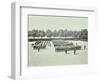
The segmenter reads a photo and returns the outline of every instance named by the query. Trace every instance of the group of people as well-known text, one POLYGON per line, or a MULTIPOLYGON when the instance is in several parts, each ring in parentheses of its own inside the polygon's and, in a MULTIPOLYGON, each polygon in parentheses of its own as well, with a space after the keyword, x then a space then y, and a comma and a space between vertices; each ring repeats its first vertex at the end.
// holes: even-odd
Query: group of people
MULTIPOLYGON (((76 50, 78 50, 77 47, 77 45, 78 47, 77 42, 72 49, 71 47, 72 51, 73 49, 74 55, 76 54, 76 50)), ((83 47, 84 50, 88 48, 87 47, 85 44, 83 47)), ((66 48, 65 52, 67 55, 68 50, 66 48)))

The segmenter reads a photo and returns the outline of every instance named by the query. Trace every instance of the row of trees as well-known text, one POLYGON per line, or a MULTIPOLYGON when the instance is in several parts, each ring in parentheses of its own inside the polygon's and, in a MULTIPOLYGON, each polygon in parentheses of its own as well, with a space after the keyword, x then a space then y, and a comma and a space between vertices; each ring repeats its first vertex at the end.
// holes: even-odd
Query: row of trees
POLYGON ((46 33, 44 31, 40 30, 31 30, 33 31, 28 31, 28 37, 42 37, 46 36, 46 33))
POLYGON ((28 31, 28 37, 46 37, 44 36, 49 37, 75 37, 85 39, 89 38, 88 37, 88 35, 87 37, 88 33, 87 29, 83 29, 80 31, 70 31, 66 29, 65 30, 61 29, 57 31, 57 30, 52 31, 48 29, 46 32, 42 30, 35 30, 35 29, 31 31, 28 31))

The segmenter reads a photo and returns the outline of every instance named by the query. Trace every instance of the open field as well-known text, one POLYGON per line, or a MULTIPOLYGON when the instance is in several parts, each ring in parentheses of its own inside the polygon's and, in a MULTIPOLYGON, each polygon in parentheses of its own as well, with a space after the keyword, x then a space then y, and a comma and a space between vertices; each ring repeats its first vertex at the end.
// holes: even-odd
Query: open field
POLYGON ((81 45, 81 50, 76 50, 76 54, 72 53, 75 51, 72 50, 67 52, 67 55, 64 51, 58 52, 57 51, 56 53, 55 48, 51 40, 50 42, 51 46, 49 45, 47 45, 45 49, 40 49, 40 51, 36 50, 37 49, 32 49, 34 48, 30 45, 36 42, 35 41, 31 42, 28 42, 28 47, 29 45, 28 50, 28 65, 31 66, 43 66, 58 65, 68 65, 83 64, 87 64, 88 62, 88 50, 86 49, 84 49, 84 45, 86 46, 89 44, 85 41, 72 41, 71 40, 68 42, 73 42, 75 44, 77 42, 78 45, 81 45))

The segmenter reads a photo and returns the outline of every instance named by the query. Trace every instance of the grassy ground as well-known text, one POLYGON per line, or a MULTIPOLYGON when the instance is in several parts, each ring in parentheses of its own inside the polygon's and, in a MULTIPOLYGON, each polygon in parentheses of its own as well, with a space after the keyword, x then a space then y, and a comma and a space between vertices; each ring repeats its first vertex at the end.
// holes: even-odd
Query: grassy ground
POLYGON ((31 46, 31 44, 33 43, 29 42, 29 50, 28 48, 29 52, 28 56, 29 56, 28 62, 29 66, 43 66, 58 65, 67 65, 82 64, 87 64, 88 62, 88 53, 86 48, 84 51, 83 46, 86 45, 87 47, 87 42, 80 41, 78 42, 79 41, 74 42, 76 41, 72 42, 75 43, 77 42, 80 46, 81 44, 82 48, 81 50, 77 50, 75 56, 73 52, 74 51, 68 51, 67 55, 64 51, 62 52, 55 52, 55 49, 52 43, 51 47, 49 46, 46 47, 46 49, 41 49, 38 53, 38 50, 34 50, 31 46))

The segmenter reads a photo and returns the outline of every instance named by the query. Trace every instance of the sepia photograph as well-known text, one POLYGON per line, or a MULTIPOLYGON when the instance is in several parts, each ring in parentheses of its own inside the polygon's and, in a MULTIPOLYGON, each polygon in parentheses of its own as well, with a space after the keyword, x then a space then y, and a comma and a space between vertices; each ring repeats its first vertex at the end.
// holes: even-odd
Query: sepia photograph
POLYGON ((32 66, 48 66, 65 65, 79 65, 88 64, 88 17, 72 16, 65 16, 47 15, 28 15, 28 60, 27 62, 29 67, 32 66))

